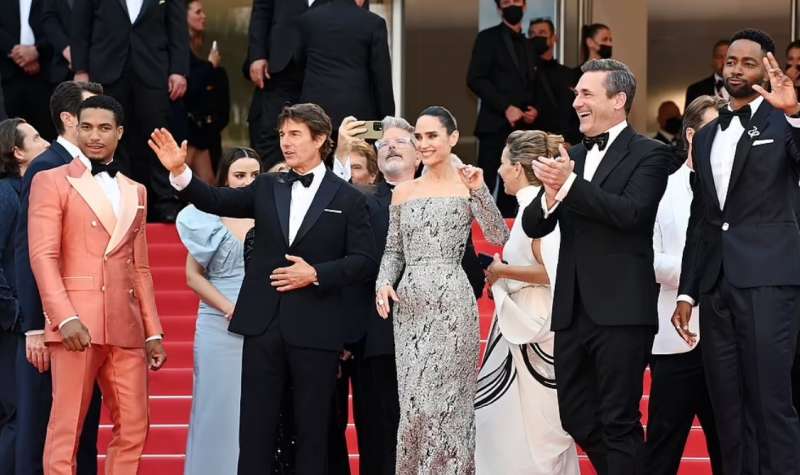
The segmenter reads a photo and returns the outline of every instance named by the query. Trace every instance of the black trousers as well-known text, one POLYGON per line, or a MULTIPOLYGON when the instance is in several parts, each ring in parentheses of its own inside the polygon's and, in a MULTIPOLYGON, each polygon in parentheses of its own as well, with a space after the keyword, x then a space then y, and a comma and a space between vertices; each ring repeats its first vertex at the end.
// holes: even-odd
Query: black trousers
POLYGON ((328 447, 329 429, 339 352, 297 347, 286 344, 280 332, 279 326, 276 321, 266 332, 258 336, 245 337, 243 350, 238 473, 242 475, 260 475, 273 473, 277 430, 280 422, 281 402, 286 386, 291 383, 291 389, 296 439, 296 461, 295 466, 297 475, 326 475, 328 468, 328 447))
POLYGON ((651 475, 675 475, 678 471, 688 436, 696 415, 703 429, 714 475, 722 475, 719 441, 703 368, 701 346, 686 353, 666 355, 653 355, 650 362, 651 378, 651 385, 648 409, 645 468, 644 473, 651 475))
POLYGON ((148 188, 149 219, 159 221, 167 218, 172 214, 172 221, 180 208, 176 193, 170 184, 168 178, 169 172, 165 169, 146 143, 154 129, 169 126, 170 102, 166 78, 162 87, 153 88, 143 83, 131 68, 127 67, 125 73, 113 84, 103 84, 105 93, 117 99, 123 107, 125 116, 124 121, 125 128, 122 140, 115 159, 120 161, 121 170, 148 188))
MULTIPOLYGON (((17 398, 17 420, 18 426, 15 451, 16 475, 43 475, 43 451, 52 402, 52 384, 50 372, 40 373, 27 361, 25 349, 25 335, 18 335, 16 358, 17 398)), ((97 475, 97 443, 101 404, 101 393, 96 385, 91 403, 84 422, 76 458, 78 475, 97 475)))
POLYGON ((724 473, 740 475, 777 475, 800 474, 800 422, 792 400, 791 373, 795 357, 800 323, 800 287, 789 286, 777 287, 735 288, 722 273, 716 286, 700 298, 700 321, 704 367, 710 396, 718 429, 724 473))
POLYGON ((509 127, 508 130, 496 133, 488 134, 480 134, 478 137, 479 141, 478 166, 484 171, 484 180, 490 190, 496 197, 498 207, 504 217, 515 217, 517 212, 518 204, 516 198, 505 193, 503 184, 498 174, 498 169, 500 165, 502 152, 506 144, 506 139, 512 130, 509 127))
POLYGON ((19 117, 24 119, 36 129, 42 137, 49 141, 55 140, 57 134, 49 112, 49 99, 52 92, 52 85, 40 74, 35 76, 17 75, 12 78, 2 78, 2 91, 6 115, 10 118, 19 117))
MULTIPOLYGON (((302 87, 303 71, 292 61, 282 71, 271 74, 271 79, 267 80, 263 90, 255 88, 248 117, 251 147, 259 154, 263 161, 265 171, 277 163, 283 161, 277 130, 278 117, 284 106, 295 104, 299 99, 302 87)), ((337 123, 332 127, 338 127, 337 123)))
POLYGON ((346 435, 349 417, 349 400, 351 379, 353 372, 353 362, 352 358, 344 360, 340 358, 335 390, 332 403, 331 420, 329 435, 328 464, 328 475, 350 475, 349 454, 346 435))
POLYGON ((376 475, 394 475, 396 466, 397 431, 400 417, 395 359, 393 355, 372 356, 367 358, 356 352, 354 361, 355 367, 352 378, 354 419, 357 431, 359 451, 359 472, 363 474, 376 475))
POLYGON ((599 475, 637 475, 643 473, 644 440, 639 406, 642 395, 644 371, 648 361, 656 327, 644 326, 599 326, 592 321, 577 297, 571 327, 555 332, 554 354, 559 408, 563 427, 585 451, 599 475))
POLYGON ((0 475, 14 475, 14 454, 17 428, 16 405, 16 375, 15 364, 17 340, 17 334, 0 329, 0 379, 2 383, 0 387, 0 475))

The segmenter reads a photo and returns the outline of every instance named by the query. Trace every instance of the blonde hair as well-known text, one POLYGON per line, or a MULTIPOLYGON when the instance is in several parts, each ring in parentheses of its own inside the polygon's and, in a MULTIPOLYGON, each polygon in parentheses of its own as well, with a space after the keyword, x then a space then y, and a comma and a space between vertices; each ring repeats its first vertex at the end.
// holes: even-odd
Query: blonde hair
POLYGON ((531 131, 513 131, 508 137, 506 143, 508 150, 508 159, 513 164, 519 163, 522 167, 526 177, 531 185, 541 186, 541 182, 535 175, 533 170, 532 163, 540 157, 552 158, 559 156, 559 145, 564 145, 564 138, 560 135, 550 134, 546 132, 537 130, 531 131))
POLYGON ((365 157, 366 160, 367 170, 369 174, 375 176, 377 181, 380 176, 380 172, 378 167, 376 151, 373 147, 365 141, 360 139, 355 139, 350 145, 350 149, 351 153, 355 153, 365 157))

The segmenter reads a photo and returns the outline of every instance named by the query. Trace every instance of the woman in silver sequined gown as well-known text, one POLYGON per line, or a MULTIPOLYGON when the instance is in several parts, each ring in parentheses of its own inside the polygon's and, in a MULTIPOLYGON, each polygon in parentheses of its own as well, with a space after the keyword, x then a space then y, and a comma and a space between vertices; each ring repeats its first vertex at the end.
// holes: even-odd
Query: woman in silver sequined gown
POLYGON ((508 230, 483 180, 480 169, 468 166, 457 169, 450 160, 450 149, 458 140, 455 121, 445 108, 433 107, 424 110, 416 124, 417 150, 428 170, 423 177, 397 187, 394 192, 387 241, 376 285, 376 305, 381 316, 389 316, 389 300, 394 300, 392 309, 400 406, 396 473, 400 475, 421 474, 474 474, 475 428, 473 402, 475 397, 480 346, 478 312, 474 294, 460 264, 473 218, 477 219, 489 241, 501 246, 508 237, 508 230))

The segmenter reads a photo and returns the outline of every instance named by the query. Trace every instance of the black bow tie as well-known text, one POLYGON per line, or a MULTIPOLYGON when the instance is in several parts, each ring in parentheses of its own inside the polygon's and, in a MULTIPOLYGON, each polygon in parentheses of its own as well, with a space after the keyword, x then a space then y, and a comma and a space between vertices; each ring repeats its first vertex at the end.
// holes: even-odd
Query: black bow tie
POLYGON ((91 174, 94 176, 100 173, 104 172, 108 173, 110 177, 114 178, 118 171, 118 165, 113 161, 107 164, 103 164, 98 162, 91 162, 91 174))
POLYGON ((297 173, 294 170, 290 170, 286 176, 286 180, 291 186, 294 182, 299 181, 304 187, 308 188, 311 184, 314 177, 314 173, 309 173, 305 175, 301 175, 297 173))
POLYGON ((751 110, 749 104, 735 111, 731 111, 727 106, 719 110, 719 123, 722 131, 726 130, 730 125, 731 121, 734 116, 738 116, 743 128, 746 128, 751 116, 751 110))
POLYGON ((583 137, 583 143, 587 150, 587 151, 591 150, 594 145, 597 145, 599 151, 603 151, 606 147, 608 143, 609 137, 609 132, 604 133, 593 137, 583 137))

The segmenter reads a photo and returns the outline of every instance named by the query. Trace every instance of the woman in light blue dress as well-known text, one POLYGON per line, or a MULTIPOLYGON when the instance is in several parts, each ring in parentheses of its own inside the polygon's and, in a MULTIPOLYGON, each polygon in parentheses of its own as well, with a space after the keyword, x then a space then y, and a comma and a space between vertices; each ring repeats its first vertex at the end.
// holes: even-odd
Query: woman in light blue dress
MULTIPOLYGON (((253 225, 252 220, 223 218, 200 211, 193 206, 188 206, 179 213, 176 224, 181 239, 188 251, 186 267, 187 283, 200 297, 194 344, 194 379, 192 407, 184 473, 188 475, 236 475, 238 462, 239 418, 243 338, 227 330, 244 276, 244 241, 246 233, 253 225)), ((238 147, 221 161, 217 176, 217 186, 243 187, 251 183, 261 171, 261 163, 254 151, 238 147)))

